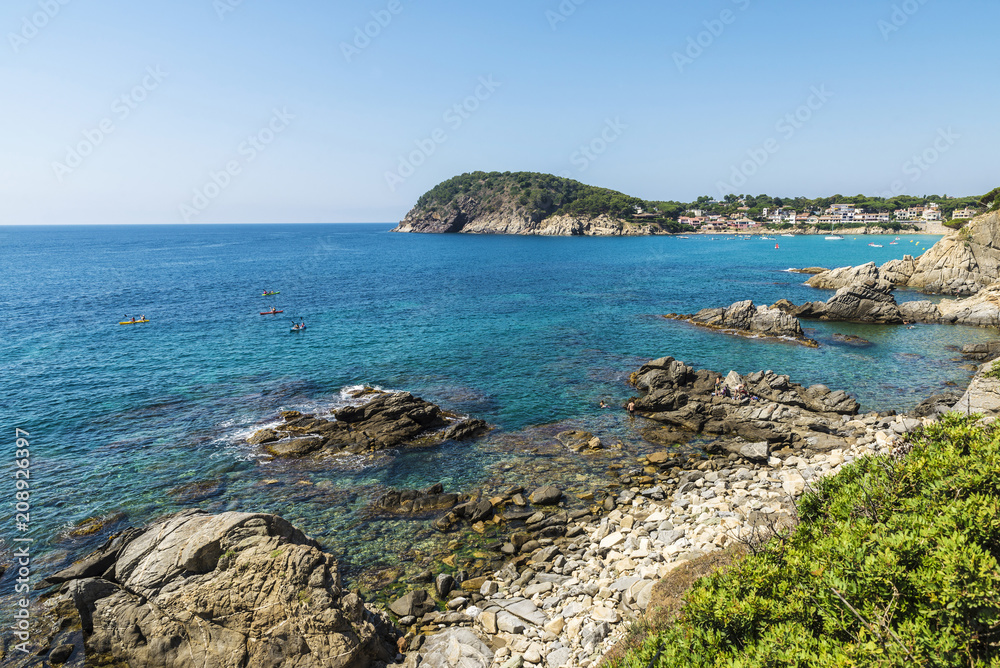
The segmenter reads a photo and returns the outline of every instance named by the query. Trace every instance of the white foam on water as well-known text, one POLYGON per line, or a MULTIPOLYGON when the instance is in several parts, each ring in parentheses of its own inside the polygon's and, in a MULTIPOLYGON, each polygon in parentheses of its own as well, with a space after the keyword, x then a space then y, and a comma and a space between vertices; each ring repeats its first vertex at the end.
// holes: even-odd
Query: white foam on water
MULTIPOLYGON (((279 405, 264 419, 252 422, 235 417, 224 420, 217 425, 224 433, 210 441, 217 449, 210 457, 230 456, 239 461, 253 461, 270 458, 261 452, 259 446, 248 445, 247 440, 255 433, 264 429, 275 429, 284 424, 284 420, 279 416, 279 412, 293 410, 323 418, 333 419, 332 414, 345 407, 361 405, 370 400, 372 395, 352 396, 364 390, 369 389, 392 394, 400 391, 386 390, 379 386, 363 385, 352 385, 343 387, 335 396, 315 399, 290 405, 279 405)), ((359 464, 351 466, 359 469, 368 467, 359 464)))

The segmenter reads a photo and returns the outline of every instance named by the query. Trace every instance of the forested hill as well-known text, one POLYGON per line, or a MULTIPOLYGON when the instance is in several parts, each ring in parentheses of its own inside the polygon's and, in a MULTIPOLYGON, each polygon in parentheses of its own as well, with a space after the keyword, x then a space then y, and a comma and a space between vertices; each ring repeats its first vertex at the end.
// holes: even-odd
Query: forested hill
POLYGON ((657 212, 655 204, 609 189, 586 185, 577 181, 552 175, 528 172, 473 172, 452 178, 436 186, 418 199, 417 203, 395 230, 400 232, 536 234, 549 235, 637 235, 676 232, 690 229, 657 212))

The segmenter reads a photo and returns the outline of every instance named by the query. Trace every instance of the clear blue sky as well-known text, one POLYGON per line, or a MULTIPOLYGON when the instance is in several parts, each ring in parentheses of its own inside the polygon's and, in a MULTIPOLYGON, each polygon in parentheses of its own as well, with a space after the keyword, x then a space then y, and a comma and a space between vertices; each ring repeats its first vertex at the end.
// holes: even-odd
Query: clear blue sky
POLYGON ((0 9, 0 80, 5 95, 0 110, 0 224, 234 222, 390 222, 399 220, 423 191, 459 173, 480 170, 551 172, 649 199, 687 200, 724 191, 812 197, 834 194, 982 194, 1000 184, 995 166, 1000 137, 1000 93, 995 80, 1000 4, 989 0, 770 0, 730 0, 614 3, 607 0, 455 1, 367 0, 363 2, 232 0, 6 0, 0 9))

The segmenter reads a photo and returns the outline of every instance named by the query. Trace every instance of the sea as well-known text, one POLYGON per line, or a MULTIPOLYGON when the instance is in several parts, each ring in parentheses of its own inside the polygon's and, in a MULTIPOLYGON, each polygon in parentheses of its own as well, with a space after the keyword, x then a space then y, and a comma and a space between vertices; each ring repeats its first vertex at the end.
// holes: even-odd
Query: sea
MULTIPOLYGON (((440 481, 450 493, 486 492, 555 483, 575 502, 661 446, 644 441, 645 420, 630 420, 621 407, 633 393, 627 377, 649 359, 669 356, 715 372, 772 370, 805 385, 820 383, 852 393, 867 411, 908 410, 932 394, 964 387, 973 372, 957 353, 961 345, 993 339, 991 330, 943 326, 884 326, 804 322, 819 347, 735 337, 662 317, 752 299, 757 304, 827 300, 832 293, 807 287, 795 267, 856 265, 921 254, 937 236, 859 236, 831 242, 820 236, 749 238, 724 236, 591 238, 395 234, 389 224, 0 227, 2 422, 0 457, 7 481, 0 489, 0 564, 10 564, 15 547, 31 541, 33 581, 66 566, 115 532, 187 508, 279 513, 338 556, 346 583, 370 592, 426 566, 435 549, 462 547, 432 529, 430 519, 380 516, 371 501, 391 488, 421 489, 440 481), (362 385, 410 392, 453 412, 484 419, 495 428, 479 440, 317 460, 273 461, 245 439, 289 409, 324 415, 352 401, 349 391, 362 385), (568 452, 554 437, 567 428, 596 433, 610 448, 594 456, 568 452), (30 495, 18 499, 14 476, 21 446, 30 449, 30 495), (860 336, 870 344, 846 345, 836 334, 860 336), (292 322, 306 322, 306 331, 290 332, 292 322), (143 314, 149 323, 119 325, 143 314), (273 306, 283 314, 260 315, 273 306)), ((0 595, 12 592, 16 569, 8 568, 0 583, 0 595)), ((926 297, 900 291, 899 302, 926 297)))

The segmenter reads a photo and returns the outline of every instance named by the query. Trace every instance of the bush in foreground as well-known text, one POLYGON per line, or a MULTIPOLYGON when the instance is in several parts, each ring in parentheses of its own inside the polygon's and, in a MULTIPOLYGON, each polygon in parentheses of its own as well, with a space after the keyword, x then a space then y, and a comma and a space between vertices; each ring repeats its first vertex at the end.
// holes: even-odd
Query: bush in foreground
POLYGON ((614 665, 628 668, 721 666, 747 668, 762 666, 1000 666, 1000 427, 975 425, 970 419, 953 414, 911 438, 912 450, 903 457, 866 457, 823 480, 799 502, 800 524, 791 536, 771 541, 724 572, 718 572, 696 583, 678 619, 647 638, 641 647, 614 665))

